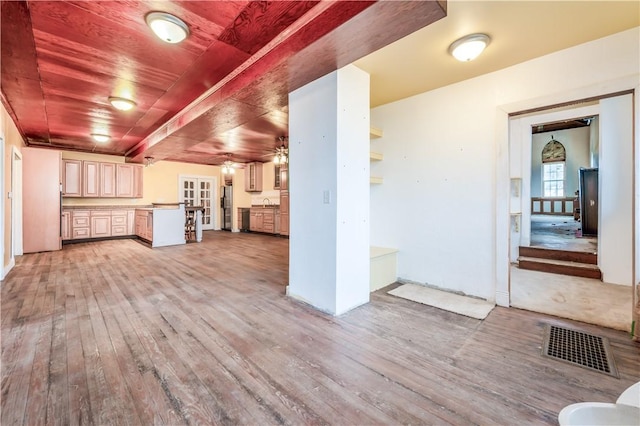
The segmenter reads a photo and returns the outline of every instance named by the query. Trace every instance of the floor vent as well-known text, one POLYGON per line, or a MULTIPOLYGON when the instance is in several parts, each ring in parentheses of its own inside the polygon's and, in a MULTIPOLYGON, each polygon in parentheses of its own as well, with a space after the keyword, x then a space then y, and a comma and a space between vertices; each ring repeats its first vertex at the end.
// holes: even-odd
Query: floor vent
POLYGON ((546 325, 542 353, 543 356, 560 360, 579 366, 613 376, 619 378, 613 357, 611 355, 608 339, 582 332, 551 325, 546 325))

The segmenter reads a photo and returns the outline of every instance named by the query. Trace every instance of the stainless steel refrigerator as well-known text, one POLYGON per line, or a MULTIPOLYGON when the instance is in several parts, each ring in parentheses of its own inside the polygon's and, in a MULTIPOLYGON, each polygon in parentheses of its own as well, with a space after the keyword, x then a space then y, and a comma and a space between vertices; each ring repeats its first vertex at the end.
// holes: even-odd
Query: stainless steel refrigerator
POLYGON ((232 231, 232 212, 233 208, 232 195, 232 186, 222 186, 221 189, 221 204, 220 202, 222 212, 221 217, 221 228, 224 230, 232 231))

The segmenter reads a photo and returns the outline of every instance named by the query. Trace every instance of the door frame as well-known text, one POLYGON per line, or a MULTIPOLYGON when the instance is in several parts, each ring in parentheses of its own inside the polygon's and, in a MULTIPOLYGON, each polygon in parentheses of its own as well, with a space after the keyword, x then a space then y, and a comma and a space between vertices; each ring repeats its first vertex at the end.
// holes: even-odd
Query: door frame
POLYGON ((12 146, 11 155, 11 258, 15 260, 15 256, 23 255, 23 246, 22 235, 23 231, 22 220, 22 153, 14 146, 12 146))
POLYGON ((216 176, 194 175, 178 174, 178 198, 179 202, 184 202, 182 184, 183 179, 192 179, 197 181, 201 179, 212 181, 212 188, 211 195, 212 193, 211 208, 211 229, 216 230, 220 230, 220 218, 218 212, 218 202, 219 194, 218 179, 216 176))
MULTIPOLYGON (((558 92, 545 96, 520 100, 497 106, 495 117, 495 172, 494 176, 495 188, 495 215, 494 226, 495 238, 494 277, 495 303, 500 306, 510 306, 510 250, 511 245, 510 228, 515 225, 511 220, 518 213, 510 210, 510 197, 513 187, 524 187, 511 179, 510 168, 510 117, 528 111, 539 112, 555 107, 574 105, 579 101, 594 100, 620 95, 626 93, 633 93, 634 116, 633 121, 637 122, 640 112, 640 86, 635 75, 606 82, 606 84, 598 83, 578 89, 562 92, 558 92)), ((640 126, 635 126, 633 136, 634 162, 633 179, 634 189, 634 202, 632 206, 634 244, 632 248, 634 261, 633 270, 633 318, 638 325, 640 318, 640 284, 637 280, 640 276, 640 252, 638 248, 640 237, 636 231, 640 226, 640 157, 640 126)), ((640 339, 640 326, 636 326, 635 337, 640 339)))
MULTIPOLYGON (((4 260, 5 256, 4 231, 6 221, 5 220, 5 193, 4 189, 5 177, 5 147, 4 134, 1 129, 0 132, 0 150, 2 154, 0 161, 0 218, 1 222, 0 227, 0 280, 4 280, 6 275, 5 270, 5 264, 4 260)), ((6 273, 10 268, 8 266, 6 273)))
MULTIPOLYGON (((515 186, 514 180, 519 179, 520 189, 516 197, 514 188, 510 188, 511 194, 509 208, 511 226, 510 227, 510 262, 515 262, 518 257, 519 246, 529 246, 531 230, 531 192, 532 136, 531 127, 537 125, 589 116, 599 116, 600 112, 599 104, 594 105, 578 106, 574 108, 557 111, 541 111, 535 114, 522 117, 510 117, 509 154, 509 175, 511 186, 515 186)), ((598 229, 602 229, 599 222, 598 229)))

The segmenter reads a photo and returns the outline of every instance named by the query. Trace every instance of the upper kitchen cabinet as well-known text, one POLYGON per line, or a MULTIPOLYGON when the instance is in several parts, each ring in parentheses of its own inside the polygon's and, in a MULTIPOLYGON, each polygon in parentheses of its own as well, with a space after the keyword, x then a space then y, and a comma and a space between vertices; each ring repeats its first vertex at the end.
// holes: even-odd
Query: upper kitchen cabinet
POLYGON ((133 198, 143 198, 143 166, 134 165, 133 184, 133 198))
POLYGON ((126 198, 141 198, 143 195, 142 172, 142 166, 134 164, 116 164, 116 185, 117 197, 126 198))
POLYGON ((100 166, 98 162, 90 161, 83 161, 83 176, 84 176, 82 188, 82 197, 98 197, 100 194, 99 188, 100 176, 100 166))
POLYGON ((82 191, 82 187, 83 165, 81 160, 62 160, 62 192, 65 197, 79 197, 83 196, 82 191))
POLYGON ((116 197, 133 198, 134 196, 134 166, 131 164, 116 164, 116 183, 117 181, 116 190, 116 197))
POLYGON ((68 197, 101 198, 143 198, 143 179, 142 166, 137 164, 123 164, 83 160, 66 159, 62 161, 62 178, 63 196, 68 197))
POLYGON ((263 164, 261 163, 255 162, 246 164, 245 173, 245 192, 261 192, 263 189, 263 164))
POLYGON ((116 164, 112 163, 100 163, 100 197, 116 197, 116 164))

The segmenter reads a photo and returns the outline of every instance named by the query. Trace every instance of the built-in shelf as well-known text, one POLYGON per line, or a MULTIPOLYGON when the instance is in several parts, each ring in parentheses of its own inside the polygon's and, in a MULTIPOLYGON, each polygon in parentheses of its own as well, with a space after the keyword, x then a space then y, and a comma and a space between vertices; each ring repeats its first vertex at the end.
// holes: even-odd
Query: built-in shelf
MULTIPOLYGON (((370 127, 370 139, 374 139, 379 138, 383 136, 382 130, 374 127, 370 127)), ((383 161, 383 154, 381 153, 370 151, 370 161, 383 161)), ((370 179, 370 184, 383 184, 383 177, 371 176, 370 179)))
POLYGON ((383 133, 381 129, 370 127, 370 139, 372 139, 379 138, 383 136, 383 133))
POLYGON ((370 160, 373 161, 382 161, 383 159, 383 154, 381 153, 370 151, 370 160))

